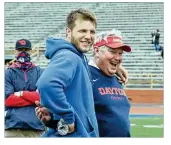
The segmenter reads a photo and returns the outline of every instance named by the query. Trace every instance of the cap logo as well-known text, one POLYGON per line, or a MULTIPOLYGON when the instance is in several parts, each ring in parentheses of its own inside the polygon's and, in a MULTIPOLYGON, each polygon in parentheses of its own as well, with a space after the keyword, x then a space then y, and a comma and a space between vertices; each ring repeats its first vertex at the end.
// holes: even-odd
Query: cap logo
POLYGON ((26 41, 25 40, 21 40, 18 42, 22 45, 26 45, 26 41))

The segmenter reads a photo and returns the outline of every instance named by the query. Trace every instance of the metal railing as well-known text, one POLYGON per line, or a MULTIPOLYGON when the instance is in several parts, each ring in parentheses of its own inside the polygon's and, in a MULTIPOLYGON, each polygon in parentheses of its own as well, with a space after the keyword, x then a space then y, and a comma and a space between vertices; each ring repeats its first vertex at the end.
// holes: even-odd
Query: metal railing
POLYGON ((160 77, 158 78, 154 78, 158 76, 158 74, 135 74, 135 78, 131 77, 131 79, 129 76, 129 80, 127 85, 125 85, 125 88, 128 88, 129 84, 142 84, 143 87, 143 84, 149 84, 150 88, 155 88, 153 87, 157 84, 163 84, 162 76, 160 79, 160 77), (143 77, 145 78, 142 78, 143 77))

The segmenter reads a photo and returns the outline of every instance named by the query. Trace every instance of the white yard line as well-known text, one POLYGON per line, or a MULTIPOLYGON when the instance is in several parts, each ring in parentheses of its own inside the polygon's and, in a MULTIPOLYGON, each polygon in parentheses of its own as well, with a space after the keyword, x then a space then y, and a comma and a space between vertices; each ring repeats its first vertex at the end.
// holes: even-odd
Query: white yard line
POLYGON ((148 128, 163 128, 163 124, 159 125, 143 125, 143 127, 148 128))
POLYGON ((138 127, 139 125, 139 127, 152 128, 163 128, 164 127, 163 124, 157 125, 143 125, 131 124, 131 127, 138 127))
POLYGON ((136 124, 131 124, 131 126, 136 126, 136 124))

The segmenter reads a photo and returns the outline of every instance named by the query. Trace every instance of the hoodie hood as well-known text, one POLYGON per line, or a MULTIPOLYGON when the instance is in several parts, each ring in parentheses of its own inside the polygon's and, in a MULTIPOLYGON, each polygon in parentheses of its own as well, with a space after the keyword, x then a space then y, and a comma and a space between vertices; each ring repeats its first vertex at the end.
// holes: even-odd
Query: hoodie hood
POLYGON ((76 47, 69 42, 63 39, 58 39, 50 37, 50 39, 49 37, 46 41, 46 49, 45 56, 47 59, 51 59, 54 54, 58 51, 62 49, 67 49, 75 53, 80 56, 84 55, 76 49, 76 47))

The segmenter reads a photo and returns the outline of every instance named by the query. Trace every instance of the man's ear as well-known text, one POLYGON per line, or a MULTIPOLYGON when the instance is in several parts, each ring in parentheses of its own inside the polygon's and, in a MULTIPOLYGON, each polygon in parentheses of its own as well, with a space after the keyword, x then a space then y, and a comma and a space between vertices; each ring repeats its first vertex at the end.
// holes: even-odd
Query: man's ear
POLYGON ((71 32, 70 28, 66 27, 66 36, 67 40, 71 41, 71 32))
POLYGON ((94 50, 94 55, 97 57, 99 57, 99 47, 96 47, 95 45, 94 50))

